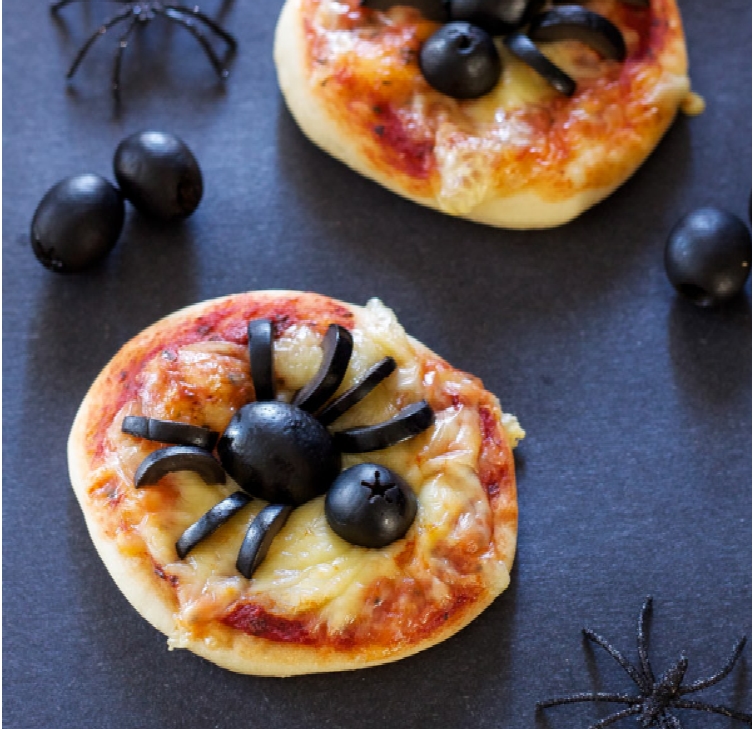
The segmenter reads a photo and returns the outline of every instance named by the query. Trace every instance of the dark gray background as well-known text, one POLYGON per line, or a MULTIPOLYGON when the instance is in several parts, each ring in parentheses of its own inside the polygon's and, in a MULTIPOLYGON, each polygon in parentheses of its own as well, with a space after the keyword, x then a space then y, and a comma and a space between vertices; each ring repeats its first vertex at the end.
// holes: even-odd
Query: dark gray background
MULTIPOLYGON (((123 60, 124 106, 115 116, 108 87, 117 31, 98 41, 69 88, 63 76, 78 46, 115 7, 109 3, 72 5, 55 22, 42 1, 8 0, 3 5, 4 174, 3 243, 3 592, 4 724, 15 729, 92 728, 504 727, 583 728, 608 712, 608 706, 562 706, 536 718, 536 700, 579 690, 632 690, 629 679, 608 656, 583 645, 579 629, 590 625, 634 658, 636 618, 645 594, 656 597, 651 652, 659 672, 686 650, 691 681, 716 671, 740 635, 751 633, 751 290, 723 310, 703 311, 676 297, 663 272, 662 253, 668 231, 682 214, 702 204, 723 205, 746 220, 751 181, 751 3, 747 0, 683 1, 693 84, 709 103, 701 118, 680 118, 641 170, 609 200, 560 230, 510 233, 447 218, 404 201, 346 169, 307 142, 287 113, 278 91, 270 50, 280 0, 205 0, 203 7, 238 37, 240 47, 224 92, 192 37, 157 20, 135 37, 123 60), (407 330, 457 366, 478 375, 529 432, 517 455, 520 501, 520 543, 511 586, 475 623, 447 642, 413 658, 372 670, 283 680, 236 676, 185 652, 167 652, 164 639, 128 606, 96 556, 68 482, 65 443, 76 408, 96 374, 125 341, 159 317, 192 302, 232 292, 277 287, 312 290, 357 303, 378 295, 395 311, 407 330), (121 241, 104 265, 83 275, 63 277, 41 268, 30 251, 27 229, 43 192, 64 176, 89 171, 112 177, 111 157, 120 138, 146 127, 173 131, 191 145, 204 170, 206 195, 197 213, 182 226, 160 227, 129 211, 121 241)), ((750 650, 742 663, 709 697, 750 710, 750 650)), ((686 713, 684 727, 733 727, 726 718, 686 713)))

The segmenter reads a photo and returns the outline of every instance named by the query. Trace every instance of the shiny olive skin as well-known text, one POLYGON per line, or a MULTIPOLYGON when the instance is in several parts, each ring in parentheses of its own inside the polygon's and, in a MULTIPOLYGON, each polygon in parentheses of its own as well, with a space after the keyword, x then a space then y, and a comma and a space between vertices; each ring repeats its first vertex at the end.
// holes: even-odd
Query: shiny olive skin
POLYGON ((283 402, 266 401, 249 403, 234 415, 218 443, 217 452, 221 464, 242 489, 254 496, 278 504, 300 505, 325 492, 340 472, 341 456, 326 428, 311 415, 298 408, 283 402))
POLYGON ((77 272, 86 269, 106 257, 115 245, 122 230, 125 214, 125 209, 122 195, 113 185, 99 175, 86 173, 65 178, 48 190, 35 211, 31 226, 31 243, 34 254, 43 265, 53 271, 63 273, 77 272))
POLYGON ((417 499, 411 488, 398 474, 383 466, 372 463, 362 463, 343 471, 328 490, 325 500, 325 515, 331 528, 341 537, 352 544, 372 548, 381 548, 403 537, 413 523, 417 510, 417 499))
POLYGON ((444 25, 425 41, 420 51, 419 64, 425 79, 431 86, 442 93, 457 99, 479 98, 493 89, 499 80, 502 69, 502 63, 492 37, 484 30, 467 22, 455 21, 444 25))
POLYGON ((491 35, 496 36, 503 35, 514 31, 526 24, 544 6, 544 0, 448 0, 447 5, 448 11, 452 20, 466 21, 482 28, 491 35))
POLYGON ((741 291, 750 275, 752 255, 752 238, 749 229, 738 217, 726 211, 713 207, 704 207, 685 215, 672 230, 666 244, 664 260, 666 271, 669 279, 677 291, 699 306, 708 307, 719 304, 733 297, 741 291))
POLYGON ((125 197, 144 215, 164 221, 180 220, 189 216, 197 209, 203 194, 203 178, 198 162, 187 145, 172 134, 156 131, 145 131, 133 135, 123 140, 116 149, 114 160, 115 177, 125 197))

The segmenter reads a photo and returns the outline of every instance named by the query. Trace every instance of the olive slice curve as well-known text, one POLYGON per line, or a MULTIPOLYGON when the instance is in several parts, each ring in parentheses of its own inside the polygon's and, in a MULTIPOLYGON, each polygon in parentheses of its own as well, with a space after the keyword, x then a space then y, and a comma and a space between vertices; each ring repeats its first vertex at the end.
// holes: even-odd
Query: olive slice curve
POLYGON ((252 320, 248 325, 248 344, 251 374, 257 401, 275 400, 275 383, 273 365, 273 329, 271 321, 266 319, 252 320))
POLYGON ((226 483, 226 474, 220 463, 207 451, 198 447, 177 445, 156 450, 144 459, 136 471, 134 479, 136 488, 158 484, 159 480, 169 473, 179 471, 192 471, 198 474, 206 484, 226 483))
POLYGON ((254 519, 248 529, 237 558, 236 567, 243 576, 250 580, 253 573, 265 558, 273 540, 288 519, 293 507, 288 505, 273 504, 265 507, 254 519))
POLYGON ((544 0, 447 0, 450 19, 469 22, 485 30, 492 36, 500 36, 510 33, 527 24, 535 14, 539 12, 544 5, 544 0))
POLYGON ((424 400, 403 408, 396 416, 389 420, 375 425, 354 428, 334 433, 335 444, 343 453, 363 453, 384 449, 421 433, 430 427, 434 421, 434 413, 430 405, 424 400))
POLYGON ((528 34, 531 39, 537 41, 577 40, 583 42, 605 58, 622 62, 626 56, 626 45, 620 30, 607 18, 577 5, 562 5, 553 8, 536 16, 529 27, 528 34))
POLYGON ((447 22, 448 18, 447 3, 443 0, 361 0, 360 5, 361 7, 384 12, 389 10, 395 6, 406 6, 414 8, 420 12, 423 18, 440 23, 447 22))
POLYGON ((323 354, 322 362, 319 370, 309 383, 300 390, 294 398, 292 404, 308 412, 315 412, 326 403, 329 398, 336 392, 345 375, 350 359, 353 347, 353 339, 349 331, 339 325, 331 324, 328 329, 322 342, 323 354))
POLYGON ((209 451, 214 448, 219 437, 219 433, 208 428, 174 421, 169 421, 139 416, 125 416, 122 425, 122 432, 149 440, 178 445, 194 446, 209 451))
POLYGON ((546 57, 528 36, 520 33, 516 33, 505 38, 504 43, 511 53, 530 67, 554 88, 561 93, 567 96, 572 96, 576 90, 576 84, 574 80, 546 57))
POLYGON ((391 357, 386 357, 366 372, 362 379, 327 406, 315 417, 319 422, 326 426, 334 422, 348 410, 363 399, 381 382, 394 372, 397 366, 395 360, 391 357))
POLYGON ((241 491, 237 491, 232 494, 206 512, 200 519, 187 528, 180 537, 175 546, 178 556, 182 559, 195 547, 202 541, 213 533, 241 509, 252 500, 251 496, 241 491))

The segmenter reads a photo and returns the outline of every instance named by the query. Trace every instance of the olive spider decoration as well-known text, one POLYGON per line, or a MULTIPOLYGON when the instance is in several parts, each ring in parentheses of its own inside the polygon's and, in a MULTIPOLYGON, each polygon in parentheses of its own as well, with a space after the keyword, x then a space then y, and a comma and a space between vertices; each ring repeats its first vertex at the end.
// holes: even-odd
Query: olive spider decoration
MULTIPOLYGON (((226 44, 228 53, 234 52, 237 46, 236 39, 196 6, 189 7, 178 3, 153 0, 110 0, 126 7, 108 19, 91 34, 81 46, 68 71, 66 78, 71 80, 90 49, 97 39, 103 36, 113 27, 123 22, 127 22, 124 32, 120 35, 113 63, 111 86, 114 99, 117 103, 120 98, 120 74, 123 53, 128 45, 132 33, 139 24, 144 25, 159 16, 184 28, 198 41, 221 80, 228 78, 229 72, 213 48, 207 35, 197 26, 197 22, 207 29, 226 44)), ((50 10, 55 13, 71 3, 81 0, 58 0, 50 6, 50 10)))
POLYGON ((325 513, 332 530, 355 545, 378 548, 403 537, 414 520, 417 508, 416 497, 406 481, 385 466, 365 462, 341 472, 341 453, 364 453, 383 449, 422 433, 434 423, 434 412, 425 400, 406 406, 395 417, 375 425, 330 432, 327 427, 360 401, 397 368, 394 359, 386 357, 373 366, 353 386, 331 401, 346 373, 354 346, 351 334, 340 325, 330 324, 322 343, 323 359, 317 374, 288 403, 276 400, 273 360, 274 331, 270 319, 255 319, 248 324, 250 371, 257 399, 237 410, 222 435, 205 427, 138 416, 125 416, 121 429, 128 434, 173 445, 154 451, 142 461, 134 476, 136 488, 156 485, 168 472, 193 470, 208 484, 225 483, 227 474, 242 488, 218 503, 184 531, 175 545, 180 559, 256 497, 269 502, 251 522, 241 546, 235 567, 248 579, 264 559, 274 538, 294 508, 326 492, 325 513))

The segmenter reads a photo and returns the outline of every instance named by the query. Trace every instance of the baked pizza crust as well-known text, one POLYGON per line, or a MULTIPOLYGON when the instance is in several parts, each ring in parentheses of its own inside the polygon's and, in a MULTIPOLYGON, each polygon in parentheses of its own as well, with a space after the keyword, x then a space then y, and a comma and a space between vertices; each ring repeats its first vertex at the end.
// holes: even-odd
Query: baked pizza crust
MULTIPOLYGON (((119 547, 98 513, 90 494, 96 484, 99 446, 97 433, 101 433, 103 412, 113 411, 113 398, 130 364, 150 351, 158 351, 179 327, 197 319, 215 307, 236 298, 229 296, 190 306, 158 321, 126 344, 104 368, 87 393, 76 415, 68 441, 69 474, 76 497, 82 509, 90 536, 99 555, 116 584, 132 606, 152 625, 167 636, 175 636, 177 600, 173 589, 157 563, 144 551, 131 555, 119 547)), ((319 672, 349 670, 382 664, 411 655, 435 645, 456 633, 484 611, 508 585, 517 540, 517 511, 515 495, 515 476, 511 473, 509 519, 494 523, 495 549, 506 569, 469 603, 423 639, 407 644, 362 647, 356 646, 350 649, 282 643, 256 637, 216 622, 203 636, 182 637, 180 646, 222 667, 239 673, 269 676, 288 676, 319 672)), ((312 294, 284 291, 264 291, 241 295, 257 301, 294 297, 298 300, 311 300, 313 310, 320 309, 323 299, 353 312, 361 308, 312 294)), ((524 435, 513 418, 512 425, 504 426, 512 434, 505 444, 510 458, 510 445, 524 435)), ((415 340, 409 338, 420 356, 438 359, 432 352, 415 340)))
MULTIPOLYGON (((286 0, 277 24, 274 49, 279 85, 290 111, 307 138, 357 172, 407 199, 442 212, 492 226, 521 229, 549 228, 566 223, 612 193, 642 164, 668 129, 680 107, 688 108, 690 92, 684 36, 675 0, 651 0, 666 29, 656 40, 647 57, 625 62, 646 65, 648 81, 637 74, 633 79, 636 108, 626 109, 627 120, 617 134, 612 129, 598 144, 591 131, 582 149, 527 162, 535 171, 512 183, 519 149, 502 150, 508 160, 497 169, 484 169, 484 165, 496 165, 499 146, 486 131, 476 139, 468 137, 468 127, 476 122, 477 113, 464 113, 478 102, 456 102, 431 90, 422 79, 414 81, 413 97, 396 103, 420 109, 410 122, 433 127, 424 135, 433 149, 430 174, 415 175, 390 161, 372 130, 379 127, 379 118, 371 127, 350 117, 351 100, 344 85, 322 76, 328 60, 321 48, 314 49, 316 33, 326 35, 322 28, 314 32, 313 8, 331 0, 286 0), (423 116, 442 97, 452 117, 434 129, 432 120, 423 116), (463 149, 452 139, 461 128, 465 139, 463 149), (490 177, 479 185, 478 177, 490 177)), ((544 133, 532 140, 530 147, 551 147, 570 122, 566 120, 557 133, 544 133)), ((516 119, 499 132, 499 137, 515 135, 516 119)), ((535 113, 548 114, 549 99, 538 108, 535 113)), ((571 102, 564 97, 553 102, 560 109, 571 102)), ((506 64, 517 63, 507 52, 502 50, 506 64)), ((420 77, 418 65, 413 75, 420 77)))

